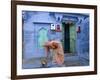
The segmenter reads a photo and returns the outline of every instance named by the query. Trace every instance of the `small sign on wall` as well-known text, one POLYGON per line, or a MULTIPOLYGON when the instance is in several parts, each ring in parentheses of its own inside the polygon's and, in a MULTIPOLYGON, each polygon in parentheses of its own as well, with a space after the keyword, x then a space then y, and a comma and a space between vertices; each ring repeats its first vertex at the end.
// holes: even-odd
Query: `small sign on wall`
POLYGON ((55 24, 51 24, 51 25, 50 29, 54 31, 56 30, 56 28, 55 24))
POLYGON ((61 25, 59 24, 51 24, 51 28, 49 28, 53 31, 60 32, 61 30, 61 25))
POLYGON ((58 24, 56 26, 56 31, 59 32, 61 31, 61 26, 62 25, 58 24))

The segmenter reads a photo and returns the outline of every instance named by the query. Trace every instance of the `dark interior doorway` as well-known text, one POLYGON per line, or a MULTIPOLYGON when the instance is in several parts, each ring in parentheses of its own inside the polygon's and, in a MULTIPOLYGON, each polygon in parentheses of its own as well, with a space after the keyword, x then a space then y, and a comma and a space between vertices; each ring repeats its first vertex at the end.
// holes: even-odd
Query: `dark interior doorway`
POLYGON ((64 33, 63 31, 64 35, 64 45, 63 43, 64 49, 64 53, 70 53, 70 27, 69 29, 70 25, 69 23, 63 23, 63 29, 64 33))

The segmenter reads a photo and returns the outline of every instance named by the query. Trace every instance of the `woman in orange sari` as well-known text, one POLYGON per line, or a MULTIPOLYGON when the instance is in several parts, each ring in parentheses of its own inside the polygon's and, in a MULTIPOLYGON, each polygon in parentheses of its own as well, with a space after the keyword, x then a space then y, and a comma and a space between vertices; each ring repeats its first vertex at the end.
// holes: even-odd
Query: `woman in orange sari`
POLYGON ((63 65, 64 61, 64 55, 63 48, 61 42, 53 40, 51 41, 46 42, 44 46, 46 51, 47 56, 47 58, 50 52, 50 49, 52 49, 52 53, 51 51, 53 60, 52 61, 58 65, 63 65))

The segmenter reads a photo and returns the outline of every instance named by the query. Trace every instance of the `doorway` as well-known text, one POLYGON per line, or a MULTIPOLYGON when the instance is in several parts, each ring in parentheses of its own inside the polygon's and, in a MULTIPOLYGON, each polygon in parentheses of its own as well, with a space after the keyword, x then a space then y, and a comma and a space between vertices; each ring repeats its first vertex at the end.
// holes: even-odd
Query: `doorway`
POLYGON ((63 36, 63 41, 62 42, 64 50, 64 53, 75 53, 76 51, 76 29, 75 24, 63 23, 62 22, 62 26, 63 32, 62 30, 63 36))

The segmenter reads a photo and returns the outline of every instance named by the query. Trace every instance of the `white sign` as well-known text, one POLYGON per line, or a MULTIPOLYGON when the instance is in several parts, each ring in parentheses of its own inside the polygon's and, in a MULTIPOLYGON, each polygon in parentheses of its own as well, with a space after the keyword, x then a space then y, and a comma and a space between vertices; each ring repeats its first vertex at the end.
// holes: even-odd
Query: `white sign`
POLYGON ((51 24, 51 30, 55 30, 56 28, 55 24, 51 24))

